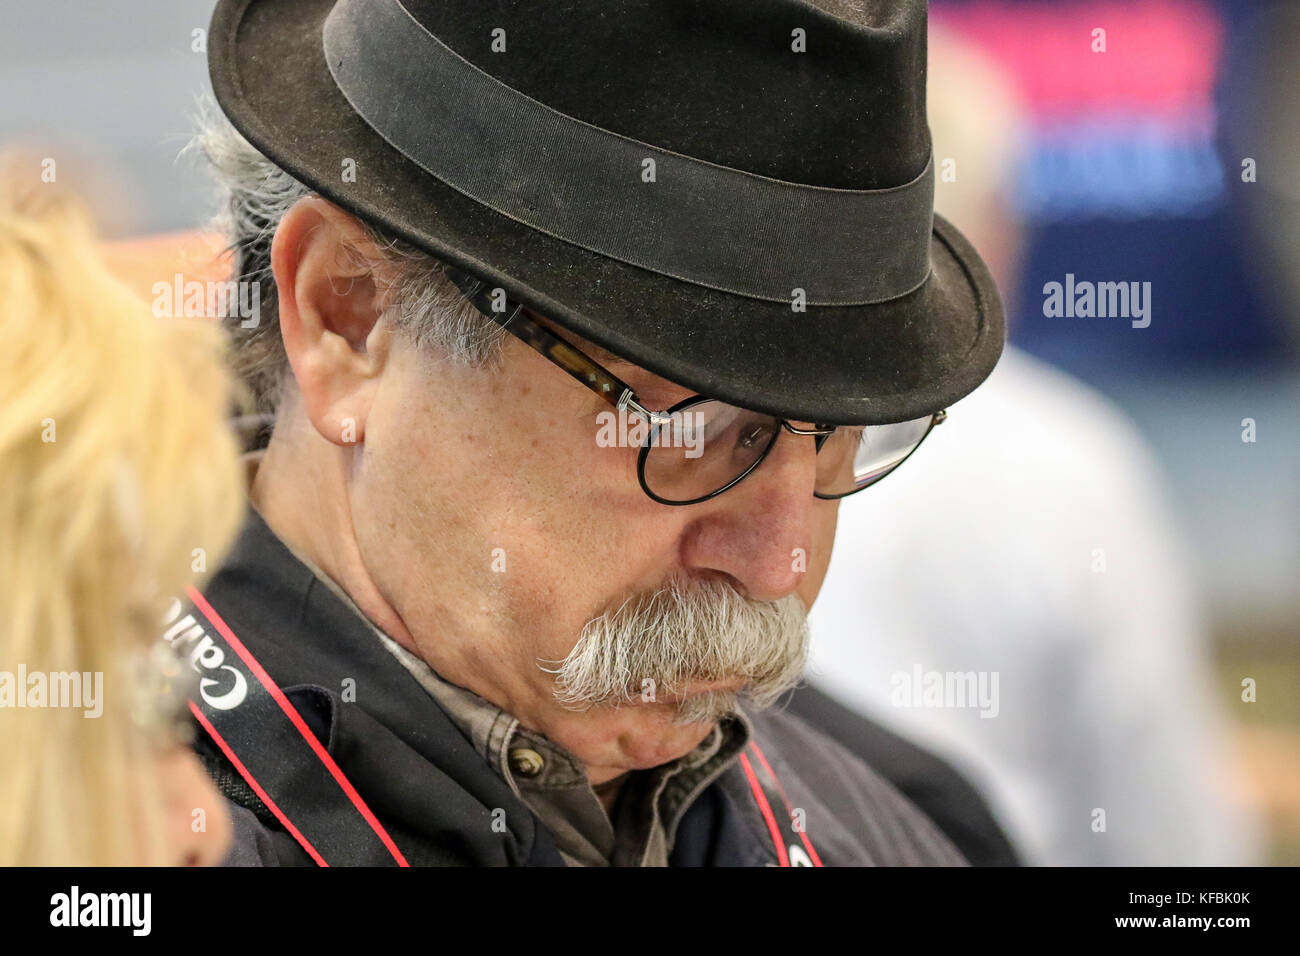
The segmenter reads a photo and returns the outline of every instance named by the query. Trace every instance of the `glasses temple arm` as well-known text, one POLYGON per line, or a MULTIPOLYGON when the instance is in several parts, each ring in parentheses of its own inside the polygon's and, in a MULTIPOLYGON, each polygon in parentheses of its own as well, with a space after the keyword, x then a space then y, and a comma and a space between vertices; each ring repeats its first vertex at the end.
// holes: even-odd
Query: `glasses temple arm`
POLYGON ((504 298, 505 310, 493 309, 492 296, 485 281, 444 264, 447 275, 466 297, 480 312, 562 369, 617 409, 629 408, 653 422, 655 417, 637 402, 633 389, 616 376, 561 338, 529 318, 523 305, 508 298, 504 298))

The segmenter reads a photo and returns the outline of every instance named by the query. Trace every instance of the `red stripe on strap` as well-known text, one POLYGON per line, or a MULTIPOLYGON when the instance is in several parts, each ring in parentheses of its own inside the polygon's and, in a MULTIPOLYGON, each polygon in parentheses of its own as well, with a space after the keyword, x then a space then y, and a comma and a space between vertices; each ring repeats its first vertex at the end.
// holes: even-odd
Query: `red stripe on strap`
MULTIPOLYGON (((759 747, 756 741, 751 741, 751 747, 768 774, 776 784, 779 792, 789 811, 789 800, 780 782, 779 778, 775 773, 759 747)), ((823 864, 804 831, 799 829, 800 838, 808 853, 815 867, 823 867, 823 864)))
POLYGON ((211 738, 215 741, 226 757, 267 807, 319 866, 325 867, 329 866, 312 845, 297 829, 248 770, 232 749, 194 702, 190 701, 189 706, 192 713, 211 738))
POLYGON ((191 585, 186 592, 197 608, 208 618, 280 707, 321 761, 367 823, 380 839, 399 865, 404 867, 410 865, 390 836, 334 760, 310 730, 301 716, 247 648, 243 644, 197 589, 191 585))
POLYGON ((747 757, 742 753, 740 757, 740 762, 747 777, 756 801, 769 829, 772 841, 777 851, 780 867, 790 867, 787 851, 770 805, 747 757))

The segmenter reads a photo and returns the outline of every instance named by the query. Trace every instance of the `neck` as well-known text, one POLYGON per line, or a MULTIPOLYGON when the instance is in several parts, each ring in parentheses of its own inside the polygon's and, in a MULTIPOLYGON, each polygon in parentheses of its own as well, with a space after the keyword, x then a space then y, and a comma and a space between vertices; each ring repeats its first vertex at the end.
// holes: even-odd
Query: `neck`
POLYGON ((249 492, 250 500, 274 533, 299 557, 307 560, 337 584, 373 623, 409 651, 419 654, 419 649, 404 622, 383 596, 367 572, 356 541, 348 500, 345 476, 352 450, 326 443, 307 422, 300 419, 292 406, 281 410, 273 436, 256 469, 249 492))
POLYGON ((614 805, 628 777, 628 773, 622 773, 604 782, 593 784, 593 790, 608 815, 612 815, 614 805))

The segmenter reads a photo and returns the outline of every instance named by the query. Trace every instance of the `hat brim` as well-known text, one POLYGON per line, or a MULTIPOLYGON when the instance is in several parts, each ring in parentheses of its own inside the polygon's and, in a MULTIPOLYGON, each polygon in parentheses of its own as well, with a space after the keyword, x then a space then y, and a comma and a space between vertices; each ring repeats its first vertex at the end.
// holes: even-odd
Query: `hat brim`
POLYGON ((507 295, 582 336, 660 376, 714 398, 796 420, 838 424, 872 424, 913 419, 944 408, 969 393, 989 375, 1002 351, 1005 333, 1002 304, 989 271, 968 241, 947 221, 936 215, 931 244, 932 274, 920 288, 902 298, 867 306, 808 306, 806 311, 696 285, 614 260, 537 231, 492 210, 443 183, 400 154, 355 113, 334 82, 324 58, 320 31, 334 0, 220 0, 209 33, 210 74, 217 99, 235 127, 265 155, 316 192, 359 217, 505 289, 507 295), (343 182, 344 160, 355 161, 355 181, 343 182))

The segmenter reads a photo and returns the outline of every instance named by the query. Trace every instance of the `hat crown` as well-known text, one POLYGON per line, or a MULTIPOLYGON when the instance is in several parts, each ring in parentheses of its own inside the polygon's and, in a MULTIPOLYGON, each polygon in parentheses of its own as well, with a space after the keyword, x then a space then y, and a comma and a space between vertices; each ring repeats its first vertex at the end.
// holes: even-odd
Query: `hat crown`
POLYGON ((934 170, 924 112, 925 8, 920 0, 227 0, 218 0, 210 30, 209 57, 214 93, 241 134, 287 172, 355 216, 504 291, 507 296, 649 371, 715 399, 800 421, 864 424, 904 421, 931 414, 968 393, 986 377, 1001 350, 1005 320, 991 276, 967 242, 931 210, 934 170))
POLYGON ((925 118, 926 15, 924 0, 792 0, 732 0, 705 4, 695 0, 571 0, 565 3, 520 3, 515 0, 402 0, 412 18, 467 61, 512 88, 564 114, 630 138, 705 161, 785 181, 842 189, 885 189, 913 180, 926 165, 931 145, 925 118))

